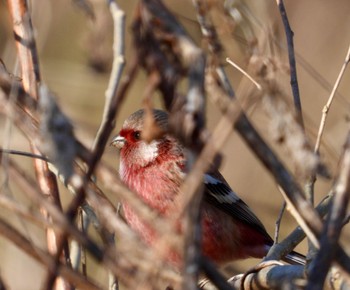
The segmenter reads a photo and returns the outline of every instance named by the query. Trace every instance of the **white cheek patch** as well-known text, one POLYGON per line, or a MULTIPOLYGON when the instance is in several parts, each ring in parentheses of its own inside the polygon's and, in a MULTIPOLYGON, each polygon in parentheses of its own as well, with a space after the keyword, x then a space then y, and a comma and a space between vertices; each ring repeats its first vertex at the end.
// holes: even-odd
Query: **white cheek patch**
POLYGON ((144 164, 145 165, 146 165, 150 162, 154 161, 158 156, 158 146, 159 142, 155 140, 148 144, 146 142, 142 141, 140 143, 138 147, 139 155, 142 156, 142 160, 144 164))
POLYGON ((224 183, 217 179, 207 174, 205 174, 204 183, 205 183, 208 190, 208 193, 214 197, 218 202, 222 203, 226 203, 230 204, 235 203, 240 201, 240 199, 231 189, 231 188, 224 183))

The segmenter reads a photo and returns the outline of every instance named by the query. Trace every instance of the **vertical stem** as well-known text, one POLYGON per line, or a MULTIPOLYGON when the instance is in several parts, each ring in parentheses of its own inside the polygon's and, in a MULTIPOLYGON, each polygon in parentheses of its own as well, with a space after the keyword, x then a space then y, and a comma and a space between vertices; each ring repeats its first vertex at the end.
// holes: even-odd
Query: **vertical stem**
POLYGON ((319 153, 320 146, 323 133, 326 121, 327 115, 328 117, 328 112, 335 96, 336 92, 343 77, 345 72, 346 68, 350 61, 350 43, 348 49, 348 50, 343 64, 339 73, 336 81, 333 87, 332 91, 326 104, 323 109, 322 114, 322 116, 320 124, 316 142, 315 149, 314 148, 315 153, 319 153))
MULTIPOLYGON (((15 38, 19 62, 21 69, 21 74, 24 90, 36 100, 39 98, 38 91, 38 84, 41 80, 38 57, 31 18, 26 0, 9 0, 7 1, 13 24, 14 38, 15 38)), ((47 163, 38 159, 34 159, 34 167, 39 186, 43 194, 52 200, 60 208, 60 202, 56 176, 49 171, 47 163)), ((48 228, 47 231, 47 236, 48 250, 55 255, 60 255, 57 251, 59 248, 57 244, 58 237, 61 234, 56 231, 48 228)), ((56 289, 70 289, 69 285, 61 279, 56 285, 56 289)), ((40 156, 40 152, 30 139, 32 153, 40 156)), ((49 215, 43 207, 41 210, 45 218, 49 220, 49 215)), ((56 277, 56 273, 49 273, 49 276, 56 277)))
POLYGON ((301 126, 304 128, 304 124, 302 114, 302 108, 301 103, 298 83, 297 76, 296 64, 293 38, 294 34, 291 29, 285 8, 283 0, 276 0, 280 12, 286 35, 288 51, 288 55, 290 68, 290 82, 292 90, 295 108, 298 115, 301 126))
POLYGON ((336 248, 341 232, 348 205, 350 198, 350 133, 349 131, 346 141, 342 158, 340 162, 340 170, 334 187, 335 191, 333 203, 327 217, 327 221, 323 229, 322 235, 320 239, 321 246, 315 258, 311 263, 309 269, 310 273, 307 288, 305 289, 310 290, 322 289, 323 285, 332 262, 336 254, 336 248))
POLYGON ((16 45, 21 68, 22 76, 22 80, 25 91, 33 97, 38 99, 37 84, 40 80, 40 76, 36 46, 31 19, 27 5, 26 0, 8 0, 8 5, 13 22, 13 27, 14 37, 16 41, 16 45))

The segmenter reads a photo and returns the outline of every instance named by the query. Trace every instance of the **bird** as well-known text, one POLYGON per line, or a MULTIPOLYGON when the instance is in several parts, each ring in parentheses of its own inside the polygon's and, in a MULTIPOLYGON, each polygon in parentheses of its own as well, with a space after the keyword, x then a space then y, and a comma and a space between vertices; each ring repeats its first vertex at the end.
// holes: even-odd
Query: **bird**
MULTIPOLYGON (((124 122, 118 135, 112 139, 111 145, 119 149, 120 155, 119 174, 122 181, 132 190, 150 207, 162 216, 169 216, 176 206, 175 201, 180 193, 179 189, 185 177, 186 159, 184 147, 178 139, 169 133, 168 113, 159 109, 152 109, 151 113, 156 124, 163 133, 155 139, 149 142, 142 138, 144 127, 146 110, 140 109, 129 116, 124 122)), ((204 194, 200 209, 202 237, 202 254, 218 265, 223 265, 229 262, 249 258, 264 258, 274 242, 266 230, 263 224, 244 201, 233 191, 227 182, 216 168, 205 173, 203 177, 204 187, 204 194)), ((156 237, 150 226, 143 221, 128 204, 123 203, 123 209, 126 221, 133 230, 137 232, 146 243, 152 245, 156 237)), ((304 256, 293 251, 283 259, 292 264, 305 264, 304 256)), ((182 263, 177 254, 170 254, 172 262, 178 265, 182 263)))

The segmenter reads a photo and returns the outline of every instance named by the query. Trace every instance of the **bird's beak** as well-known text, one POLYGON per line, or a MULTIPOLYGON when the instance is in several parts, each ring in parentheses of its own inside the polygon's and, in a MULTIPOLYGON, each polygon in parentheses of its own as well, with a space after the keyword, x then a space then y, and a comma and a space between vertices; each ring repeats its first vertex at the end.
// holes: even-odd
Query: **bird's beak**
POLYGON ((110 146, 113 146, 119 149, 121 149, 125 144, 126 143, 126 139, 123 137, 119 135, 117 135, 117 136, 113 138, 112 143, 111 141, 110 146))

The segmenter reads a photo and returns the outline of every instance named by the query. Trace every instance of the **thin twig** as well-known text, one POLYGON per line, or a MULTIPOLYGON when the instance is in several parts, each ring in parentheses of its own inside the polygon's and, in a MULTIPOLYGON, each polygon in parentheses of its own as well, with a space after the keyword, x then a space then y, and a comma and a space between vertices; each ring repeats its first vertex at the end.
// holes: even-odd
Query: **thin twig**
MULTIPOLYGON (((268 254, 265 258, 265 260, 280 260, 284 256, 292 251, 306 236, 304 231, 299 226, 281 242, 272 246, 268 254)), ((325 199, 321 201, 319 205, 316 208, 317 213, 322 217, 323 217, 327 214, 333 197, 332 191, 325 199)))
MULTIPOLYGON (((114 1, 110 1, 109 3, 113 18, 116 21, 114 46, 116 55, 114 60, 112 73, 116 75, 111 76, 110 84, 106 93, 106 103, 103 124, 100 129, 96 139, 91 157, 89 161, 87 173, 81 178, 76 174, 76 180, 80 180, 75 184, 76 194, 73 200, 68 207, 66 214, 70 220, 74 220, 78 208, 84 203, 86 186, 94 171, 102 155, 110 133, 114 127, 115 114, 124 96, 125 90, 118 94, 116 92, 124 62, 122 54, 124 42, 123 38, 124 34, 124 12, 120 10, 116 3, 114 1)), ((125 84, 124 89, 128 88, 128 84, 130 83, 130 79, 128 79, 125 84)), ((62 245, 60 242, 58 249, 62 249, 62 245)), ((48 288, 51 286, 48 282, 48 288)), ((135 71, 132 69, 131 74, 135 71)))
POLYGON ((327 102, 322 111, 322 115, 315 146, 314 151, 314 152, 319 153, 319 151, 321 143, 321 139, 323 134, 327 116, 328 116, 328 112, 332 103, 340 83, 343 77, 348 64, 350 61, 350 44, 343 64, 339 73, 336 81, 334 85, 331 93, 327 102))
POLYGON ((6 154, 15 155, 23 156, 31 158, 35 158, 40 159, 47 162, 51 162, 50 161, 46 156, 34 154, 33 153, 16 150, 10 149, 0 149, 0 153, 2 154, 6 154))
POLYGON ((232 59, 226 58, 226 61, 239 71, 245 76, 256 86, 258 90, 262 90, 262 88, 260 84, 251 76, 244 70, 231 60, 232 59))
MULTIPOLYGON (((82 238, 82 233, 76 229, 74 225, 69 222, 67 218, 55 206, 45 199, 41 197, 39 189, 35 188, 35 182, 33 181, 28 184, 28 180, 24 179, 25 175, 18 167, 13 171, 14 166, 11 164, 9 173, 17 182, 19 186, 25 188, 28 195, 31 200, 46 208, 50 214, 53 220, 58 226, 58 228, 67 232, 75 239, 76 239, 99 261, 103 260, 107 268, 111 270, 114 274, 119 274, 125 284, 130 285, 130 289, 135 289, 134 287, 137 283, 135 276, 135 269, 141 267, 139 273, 153 272, 153 267, 137 259, 134 264, 125 263, 125 258, 129 257, 129 250, 122 250, 118 255, 108 252, 104 252, 104 258, 102 251, 92 247, 93 245, 82 238), (131 280, 130 272, 133 276, 131 280)), ((115 209, 111 203, 106 199, 102 199, 100 195, 91 189, 95 187, 89 187, 87 195, 87 200, 91 202, 99 217, 99 221, 114 231, 118 232, 120 237, 129 237, 131 231, 115 213, 115 209)), ((176 275, 171 275, 165 270, 158 278, 163 278, 171 284, 176 285, 176 275)), ((133 240, 128 240, 127 246, 134 249, 139 249, 144 252, 141 243, 135 236, 133 240), (135 245, 131 242, 138 242, 135 245)), ((114 189, 118 187, 117 173, 113 172, 115 179, 112 183, 114 189)), ((68 188, 73 188, 70 184, 68 188)), ((50 267, 54 267, 53 263, 50 267)), ((155 223, 153 217, 152 221, 155 223)))
MULTIPOLYGON (((89 222, 88 217, 83 210, 79 210, 79 218, 80 230, 85 233, 89 232, 88 231, 89 222)), ((81 246, 80 252, 81 250, 81 257, 82 273, 86 278, 87 276, 87 264, 86 249, 82 247, 81 246)))
POLYGON ((342 158, 340 162, 340 171, 334 187, 335 192, 334 196, 334 200, 330 211, 320 240, 321 246, 315 258, 311 263, 309 270, 309 275, 308 284, 306 288, 308 290, 314 290, 322 288, 328 272, 336 253, 336 249, 335 245, 337 244, 343 227, 342 223, 346 215, 347 208, 350 198, 349 194, 350 190, 350 132, 349 132, 346 141, 342 158))
MULTIPOLYGON (((310 228, 307 221, 308 218, 309 222, 312 218, 307 214, 301 214, 300 209, 301 211, 301 209, 300 205, 296 206, 295 202, 292 201, 290 195, 291 193, 287 194, 285 190, 281 188, 280 191, 287 205, 287 208, 291 214, 298 223, 303 230, 310 241, 315 248, 319 248, 319 242, 318 237, 321 231, 322 227, 322 223, 321 219, 317 216, 315 211, 313 211, 311 215, 318 218, 317 219, 310 228), (313 230, 311 228, 316 228, 317 226, 317 233, 313 230)), ((307 202, 306 198, 301 202, 303 203, 310 208, 311 208, 311 204, 307 203, 307 202)))
POLYGON ((119 84, 121 77, 122 72, 125 64, 124 53, 125 38, 124 34, 125 30, 125 15, 124 11, 120 9, 115 0, 109 0, 109 6, 110 10, 113 20, 114 24, 113 47, 113 61, 112 70, 110 75, 109 82, 107 89, 105 93, 105 102, 104 111, 101 124, 97 133, 93 146, 93 151, 96 151, 97 147, 100 143, 102 138, 103 140, 102 134, 106 131, 105 127, 111 122, 111 115, 112 105, 112 101, 115 97, 119 84))
MULTIPOLYGON (((189 149, 187 156, 186 170, 193 172, 192 167, 202 145, 199 141, 198 134, 203 130, 205 123, 205 95, 204 86, 205 64, 206 59, 204 53, 194 42, 179 22, 161 1, 157 0, 140 1, 140 22, 135 22, 143 26, 134 36, 137 41, 151 42, 151 46, 158 47, 158 53, 168 61, 164 62, 172 69, 165 71, 164 63, 156 66, 148 60, 143 64, 149 73, 159 72, 158 76, 164 76, 164 81, 169 82, 168 73, 176 71, 176 67, 180 66, 182 71, 186 71, 186 76, 188 83, 188 89, 185 95, 178 95, 176 105, 172 106, 169 121, 171 133, 178 137, 189 149), (169 43, 169 35, 173 37, 169 43), (181 60, 180 62, 174 63, 174 60, 181 60)), ((186 187, 181 187, 179 197, 186 197, 188 207, 179 207, 184 210, 174 214, 184 213, 181 217, 185 225, 183 236, 186 244, 184 255, 184 273, 183 286, 187 289, 197 289, 197 283, 199 274, 200 240, 200 229, 201 225, 198 221, 203 188, 196 185, 189 189, 190 182, 186 179, 185 183, 186 187)), ((147 48, 145 58, 155 60, 160 58, 154 55, 154 51, 147 48)), ((175 82, 184 76, 179 74, 176 78, 171 79, 170 82, 175 82)), ((163 88, 159 85, 161 91, 165 92, 168 88, 163 88)), ((163 93, 165 102, 169 97, 163 93)), ((163 233, 162 237, 167 239, 167 235, 163 233)), ((173 225, 168 229, 173 230, 173 225)), ((179 219, 175 218, 174 223, 179 219)))
POLYGON ((229 80, 222 65, 220 60, 223 50, 223 46, 219 39, 217 31, 209 14, 210 9, 207 1, 193 0, 194 5, 196 9, 198 22, 200 25, 203 37, 207 39, 212 60, 212 63, 215 65, 217 74, 219 75, 223 86, 228 93, 232 96, 234 96, 234 92, 229 80))
POLYGON ((38 57, 31 18, 27 5, 27 1, 23 0, 8 0, 8 4, 13 23, 14 36, 16 41, 16 45, 19 59, 21 67, 21 73, 23 85, 26 92, 27 92, 36 99, 38 98, 37 83, 41 80, 38 59, 38 57))
POLYGON ((279 214, 275 223, 275 230, 274 239, 274 243, 277 244, 279 239, 279 235, 281 223, 283 216, 284 213, 286 208, 286 202, 284 201, 281 207, 279 214))
MULTIPOLYGON (((8 0, 8 5, 13 21, 13 25, 17 49, 19 61, 21 68, 22 81, 24 90, 36 100, 39 98, 37 86, 41 79, 39 68, 38 54, 37 52, 30 12, 27 5, 27 1, 23 0, 8 0)), ((61 207, 57 182, 54 175, 48 170, 48 164, 40 159, 33 159, 38 183, 42 191, 42 193, 55 202, 58 207, 61 207)), ((63 247, 56 252, 56 241, 59 240, 59 233, 55 232, 48 228, 46 232, 48 248, 52 253, 60 257, 63 247)), ((30 138, 31 151, 38 156, 41 153, 30 138)), ((56 273, 49 271, 48 276, 51 281, 56 280, 56 273)), ((70 289, 69 284, 62 281, 62 289, 70 289)), ((42 210, 44 216, 48 219, 48 217, 44 207, 42 210)), ((67 241, 63 241, 63 245, 67 244, 67 241)))
MULTIPOLYGON (((47 227, 50 226, 50 223, 40 215, 29 208, 23 205, 13 198, 6 196, 5 194, 1 194, 0 197, 0 204, 2 207, 7 209, 14 213, 18 216, 20 217, 27 222, 28 221, 29 221, 36 225, 41 226, 47 227)), ((58 225, 56 228, 59 229, 58 225)))
MULTIPOLYGON (((147 205, 138 198, 136 194, 125 187, 120 180, 116 171, 102 163, 97 172, 99 179, 103 182, 106 187, 133 207, 133 208, 138 209, 139 216, 150 224, 154 225, 154 229, 161 229, 168 228, 168 225, 161 219, 157 218, 157 214, 152 211, 147 205)), ((36 121, 25 112, 6 99, 4 93, 3 95, 0 90, 0 110, 6 115, 11 117, 16 125, 28 139, 34 140, 38 139, 38 129, 36 125, 36 121)), ((98 197, 98 202, 109 208, 115 214, 116 210, 113 205, 99 189, 94 184, 90 183, 89 184, 96 193, 98 197)), ((51 166, 50 170, 59 177, 63 184, 67 185, 69 190, 75 195, 77 190, 71 182, 63 179, 55 167, 51 166)), ((80 151, 87 151, 87 149, 81 145, 80 151)), ((79 172, 81 176, 84 172, 81 168, 79 172)), ((95 207, 92 208, 96 211, 95 207)))
POLYGON ((293 94, 294 103, 297 114, 301 125, 304 129, 304 123, 302 113, 302 107, 300 98, 299 87, 297 77, 297 73, 295 57, 294 49, 293 36, 293 32, 291 29, 287 15, 284 5, 283 0, 276 0, 277 4, 278 5, 284 26, 287 40, 288 54, 289 61, 290 67, 290 82, 293 94))
MULTIPOLYGON (((322 228, 322 221, 309 202, 305 199, 303 191, 301 189, 294 179, 274 153, 264 141, 252 125, 243 112, 242 112, 235 124, 236 129, 259 159, 272 174, 277 182, 283 189, 290 200, 290 204, 295 208, 294 212, 296 213, 299 221, 300 221, 303 228, 310 236, 309 237, 318 245, 318 237, 320 236, 322 228)), ((350 259, 341 247, 338 244, 337 249, 337 253, 338 257, 337 262, 345 269, 350 268, 350 259)), ((224 113, 228 107, 220 107, 220 108, 224 113)), ((229 98, 232 96, 228 95, 226 96, 229 98)))
MULTIPOLYGON (((261 137, 252 125, 244 113, 242 111, 235 124, 236 129, 240 134, 252 150, 259 158, 266 167, 273 175, 280 187, 287 193, 288 197, 292 199, 292 204, 297 205, 298 208, 308 208, 308 210, 300 210, 295 212, 300 212, 300 221, 304 224, 302 225, 307 231, 310 226, 317 231, 320 232, 322 226, 322 222, 314 211, 314 210, 305 199, 302 191, 298 185, 284 166, 274 153, 261 137), (307 221, 307 224, 302 220, 307 221)), ((315 236, 313 231, 308 231, 308 232, 315 243, 317 243, 317 239, 315 236)), ((223 113, 227 111, 227 106, 220 107, 223 113)), ((229 94, 226 98, 232 98, 229 94)))
MULTIPOLYGON (((348 49, 345 59, 332 90, 327 102, 322 111, 322 115, 320 123, 314 150, 315 154, 319 154, 320 147, 328 113, 342 78, 344 74, 348 64, 350 60, 350 43, 348 49)), ((309 198, 312 203, 313 201, 313 197, 314 185, 316 181, 316 175, 311 175, 308 182, 306 185, 306 193, 309 198)), ((308 258, 313 259, 316 254, 316 250, 313 246, 309 244, 309 249, 308 258)))
POLYGON ((58 223, 60 227, 60 230, 64 230, 74 237, 82 244, 86 247, 97 260, 101 260, 103 255, 101 250, 94 242, 89 239, 72 224, 71 224, 69 220, 65 218, 64 214, 50 201, 46 199, 43 199, 40 193, 40 189, 38 189, 36 183, 26 175, 20 167, 13 161, 9 158, 9 173, 17 182, 18 186, 22 187, 27 190, 25 192, 32 201, 37 204, 43 208, 45 208, 57 225, 58 223))
MULTIPOLYGON (((214 264, 211 261, 204 257, 202 257, 201 263, 204 274, 208 277, 217 288, 221 290, 231 290, 235 289, 234 287, 229 284, 226 280, 216 268, 214 264)), ((201 289, 208 289, 204 284, 202 288, 201 286, 201 289)))
MULTIPOLYGON (((54 263, 54 259, 49 253, 44 251, 38 247, 34 246, 31 241, 28 240, 15 229, 2 220, 0 220, 0 235, 11 241, 12 244, 16 246, 38 262, 50 270, 54 263)), ((100 290, 101 288, 92 282, 88 280, 79 273, 64 265, 60 263, 57 267, 57 274, 62 276, 68 281, 74 285, 82 289, 91 290, 100 290)))

